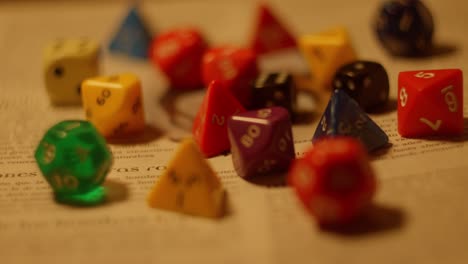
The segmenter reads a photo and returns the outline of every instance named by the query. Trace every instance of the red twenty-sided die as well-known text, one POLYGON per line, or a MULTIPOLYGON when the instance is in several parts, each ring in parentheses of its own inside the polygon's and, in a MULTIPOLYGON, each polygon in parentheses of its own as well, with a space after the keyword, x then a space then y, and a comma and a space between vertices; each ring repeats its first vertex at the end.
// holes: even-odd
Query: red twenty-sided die
POLYGON ((398 131, 402 137, 412 137, 460 135, 463 133, 463 82, 462 71, 458 69, 445 69, 443 70, 435 70, 413 71, 400 72, 398 82, 398 131))
POLYGON ((228 120, 231 116, 245 111, 244 107, 240 104, 234 96, 217 81, 213 81, 208 87, 208 88, 202 103, 193 123, 192 131, 195 141, 206 158, 218 155, 230 150, 230 145, 227 127, 228 120))
POLYGON ((232 92, 232 93, 244 107, 249 108, 251 104, 251 83, 257 76, 259 71, 258 69, 256 53, 252 50, 247 48, 237 48, 229 46, 224 46, 211 49, 204 54, 202 64, 202 69, 203 81, 207 87, 213 80, 217 80, 221 84, 232 92))
POLYGON ((365 207, 369 205, 376 190, 376 179, 370 165, 365 149, 357 139, 346 137, 335 137, 333 138, 325 138, 316 142, 313 147, 301 158, 296 160, 289 171, 288 178, 288 182, 295 190, 299 198, 311 214, 315 216, 319 224, 327 225, 330 224, 344 224, 349 222, 359 215, 365 207))
POLYGON ((153 62, 161 71, 165 73, 171 84, 171 87, 178 90, 189 90, 203 87, 201 75, 201 63, 202 57, 207 47, 206 43, 200 32, 195 29, 188 28, 186 29, 178 29, 167 32, 156 37, 153 41, 150 48, 149 56, 153 62))

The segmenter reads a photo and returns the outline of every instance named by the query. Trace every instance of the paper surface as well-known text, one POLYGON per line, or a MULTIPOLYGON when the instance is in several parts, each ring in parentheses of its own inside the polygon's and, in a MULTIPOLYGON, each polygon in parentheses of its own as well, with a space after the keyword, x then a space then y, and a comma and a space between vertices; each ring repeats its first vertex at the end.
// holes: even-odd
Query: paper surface
MULTIPOLYGON (((63 119, 84 119, 84 112, 78 108, 55 108, 50 106, 42 80, 42 48, 48 41, 57 37, 87 36, 102 41, 104 48, 126 11, 125 3, 52 2, 0 4, 0 155, 0 263, 219 263, 468 263, 468 208, 466 204, 468 185, 468 131, 459 139, 446 141, 401 139, 396 131, 396 111, 394 102, 387 113, 371 116, 389 135, 392 147, 373 156, 373 166, 379 179, 379 187, 374 206, 362 226, 341 232, 332 232, 319 229, 312 218, 303 209, 289 187, 249 182, 239 178, 234 172, 230 155, 208 159, 228 192, 229 214, 217 221, 151 209, 144 203, 147 193, 162 172, 177 146, 176 140, 189 134, 192 119, 203 96, 203 91, 179 95, 168 93, 164 77, 147 62, 134 60, 102 52, 102 74, 109 74, 130 71, 141 77, 144 93, 144 104, 148 128, 142 138, 132 143, 118 143, 110 145, 114 156, 113 168, 106 181, 110 191, 108 204, 91 208, 77 208, 54 203, 50 189, 35 164, 33 154, 38 142, 48 127, 63 119)), ((387 56, 374 39, 369 24, 377 6, 364 0, 344 2, 337 0, 313 3, 298 0, 289 4, 281 1, 271 1, 276 13, 285 17, 298 33, 318 32, 340 23, 348 27, 358 52, 363 59, 376 60, 385 66, 391 78, 391 96, 395 102, 397 72, 412 69, 453 68, 466 69, 468 41, 460 17, 467 16, 465 1, 426 1, 437 16, 437 42, 456 46, 456 51, 431 58, 415 60, 395 59, 387 56)), ((244 44, 248 37, 248 30, 253 23, 255 3, 250 1, 228 2, 201 1, 161 2, 144 3, 143 13, 154 29, 163 30, 190 23, 202 28, 212 43, 244 44)), ((299 156, 309 148, 324 102, 314 102, 311 97, 301 92, 299 106, 308 111, 315 110, 310 121, 293 127, 296 152, 299 156)), ((285 59, 288 68, 303 72, 303 65, 292 56, 285 59)), ((277 57, 261 62, 268 70, 284 66, 277 57)))

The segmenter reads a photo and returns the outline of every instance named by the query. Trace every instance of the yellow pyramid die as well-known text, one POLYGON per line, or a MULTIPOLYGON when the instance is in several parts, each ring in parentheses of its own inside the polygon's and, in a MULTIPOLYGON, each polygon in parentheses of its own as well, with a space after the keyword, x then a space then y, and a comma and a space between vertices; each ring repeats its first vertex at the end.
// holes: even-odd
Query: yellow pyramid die
POLYGON ((180 145, 174 157, 170 162, 166 171, 159 178, 147 197, 147 201, 150 207, 179 212, 193 215, 216 218, 222 216, 224 211, 225 197, 225 193, 220 181, 205 159, 192 139, 186 139, 180 145))
POLYGON ((323 87, 330 86, 335 73, 339 68, 345 64, 356 60, 356 55, 351 43, 348 33, 344 27, 339 27, 317 34, 310 34, 299 37, 297 41, 304 56, 309 65, 311 73, 318 84, 323 87))

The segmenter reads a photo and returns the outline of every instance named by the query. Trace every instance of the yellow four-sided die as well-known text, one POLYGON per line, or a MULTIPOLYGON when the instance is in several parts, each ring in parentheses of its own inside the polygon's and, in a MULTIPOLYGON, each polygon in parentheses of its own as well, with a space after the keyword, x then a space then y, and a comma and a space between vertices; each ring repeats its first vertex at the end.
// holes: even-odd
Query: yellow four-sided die
POLYGON ((220 181, 205 159, 192 139, 186 139, 180 145, 173 158, 168 165, 167 169, 159 178, 147 197, 147 202, 151 207, 199 216, 214 218, 222 216, 224 212, 225 200, 225 193, 220 181))
POLYGON ((87 119, 94 124, 100 133, 106 137, 118 137, 143 131, 145 126, 144 113, 142 99, 141 85, 137 76, 130 73, 118 74, 120 75, 104 76, 87 79, 82 83, 82 96, 83 106, 87 119))
POLYGON ((50 43, 45 47, 43 57, 45 86, 52 104, 59 105, 81 104, 81 96, 80 92, 81 82, 86 78, 99 75, 99 65, 98 61, 99 55, 99 45, 93 41, 85 39, 66 39, 62 40, 56 40, 50 43))
POLYGON ((309 65, 312 76, 320 86, 325 87, 331 86, 332 80, 336 71, 341 66, 352 61, 356 60, 356 55, 347 32, 345 28, 341 27, 337 27, 321 33, 304 35, 299 37, 297 42, 298 42, 301 50, 309 65))

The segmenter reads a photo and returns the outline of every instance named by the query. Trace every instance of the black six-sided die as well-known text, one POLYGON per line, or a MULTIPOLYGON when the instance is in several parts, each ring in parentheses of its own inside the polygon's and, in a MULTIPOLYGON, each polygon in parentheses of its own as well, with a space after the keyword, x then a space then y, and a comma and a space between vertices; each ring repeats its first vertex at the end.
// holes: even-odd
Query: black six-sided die
POLYGON ((287 109, 291 117, 293 117, 296 103, 296 93, 291 74, 284 72, 277 73, 263 73, 252 83, 252 109, 258 109, 276 106, 280 106, 287 109))
POLYGON ((378 63, 369 61, 354 61, 354 62, 344 65, 337 71, 333 80, 333 89, 342 89, 352 98, 357 101, 361 108, 367 112, 371 112, 380 109, 387 104, 389 95, 389 81, 387 73, 383 66, 378 63))
POLYGON ((392 0, 383 4, 378 13, 375 24, 375 29, 377 37, 381 43, 391 54, 399 56, 416 56, 425 55, 429 53, 432 47, 432 41, 434 29, 433 19, 429 10, 420 0, 392 0))

